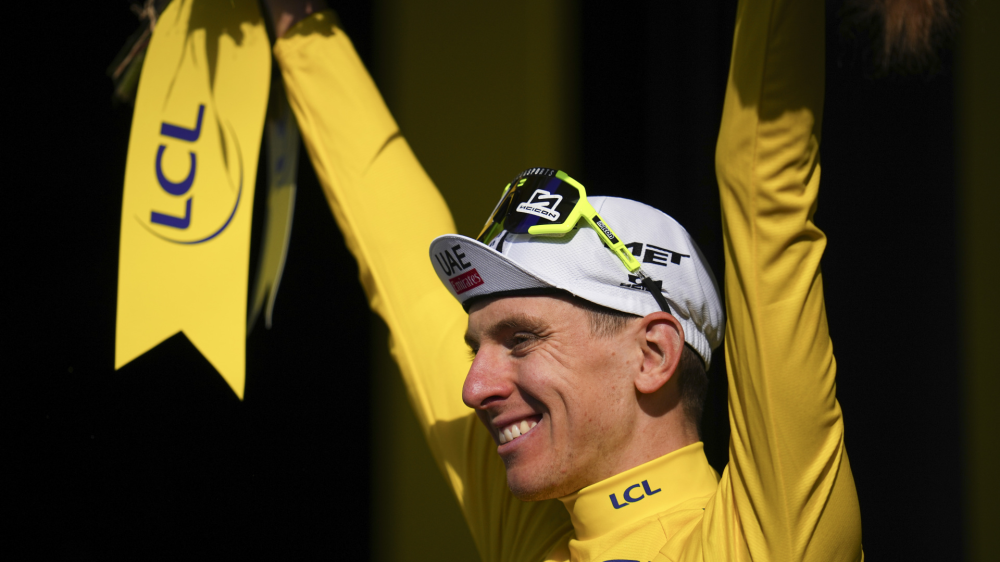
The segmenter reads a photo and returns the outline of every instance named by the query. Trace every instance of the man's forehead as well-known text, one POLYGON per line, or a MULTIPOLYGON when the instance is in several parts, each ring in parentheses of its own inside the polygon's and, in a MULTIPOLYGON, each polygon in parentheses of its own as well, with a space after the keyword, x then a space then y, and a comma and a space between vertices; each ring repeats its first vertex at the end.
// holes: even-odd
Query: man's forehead
POLYGON ((474 304, 470 309, 466 339, 478 340, 498 331, 513 329, 540 329, 548 327, 576 308, 566 297, 542 295, 540 296, 515 296, 490 299, 474 304))

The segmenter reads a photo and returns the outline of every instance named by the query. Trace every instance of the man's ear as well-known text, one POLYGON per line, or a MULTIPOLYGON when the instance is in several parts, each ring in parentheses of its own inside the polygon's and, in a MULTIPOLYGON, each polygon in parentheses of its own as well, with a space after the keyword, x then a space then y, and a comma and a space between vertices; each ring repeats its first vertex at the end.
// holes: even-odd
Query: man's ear
POLYGON ((657 391, 671 379, 677 367, 684 345, 684 329, 675 317, 665 312, 656 312, 645 316, 642 320, 639 334, 637 334, 643 355, 642 361, 634 383, 637 390, 644 394, 651 394, 657 391))

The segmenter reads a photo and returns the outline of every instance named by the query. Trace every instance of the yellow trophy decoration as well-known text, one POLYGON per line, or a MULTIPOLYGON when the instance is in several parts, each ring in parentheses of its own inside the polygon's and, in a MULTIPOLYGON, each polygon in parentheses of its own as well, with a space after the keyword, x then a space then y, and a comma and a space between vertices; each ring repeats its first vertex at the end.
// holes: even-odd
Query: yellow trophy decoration
POLYGON ((127 157, 121 227, 115 361, 116 370, 181 330, 223 377, 242 400, 245 382, 246 313, 251 221, 255 180, 271 75, 271 47, 256 0, 174 0, 158 18, 145 57, 138 88, 127 157))

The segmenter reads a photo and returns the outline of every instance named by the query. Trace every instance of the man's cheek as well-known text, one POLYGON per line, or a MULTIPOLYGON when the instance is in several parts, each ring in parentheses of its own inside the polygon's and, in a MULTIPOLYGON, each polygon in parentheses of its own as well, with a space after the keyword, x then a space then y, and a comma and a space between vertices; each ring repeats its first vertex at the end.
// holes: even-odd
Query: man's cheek
POLYGON ((478 410, 475 412, 480 421, 485 426, 489 427, 489 417, 487 412, 480 410, 478 410))
POLYGON ((490 422, 489 417, 487 412, 483 411, 476 411, 477 416, 482 425, 486 428, 487 432, 492 434, 490 422))
POLYGON ((530 401, 531 397, 537 399, 542 395, 552 388, 555 376, 554 369, 545 361, 539 360, 540 358, 536 356, 531 358, 521 364, 517 374, 519 386, 526 400, 530 401))

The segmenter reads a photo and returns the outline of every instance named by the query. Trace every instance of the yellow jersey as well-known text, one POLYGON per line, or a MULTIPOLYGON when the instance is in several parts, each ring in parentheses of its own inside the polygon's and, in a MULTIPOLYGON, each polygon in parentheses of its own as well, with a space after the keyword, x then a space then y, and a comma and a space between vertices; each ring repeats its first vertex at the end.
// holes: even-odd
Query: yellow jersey
POLYGON ((456 230, 446 204, 414 156, 350 42, 328 11, 298 22, 273 48, 307 150, 350 251, 358 261, 361 280, 371 305, 391 330, 391 352, 400 367, 412 404, 437 463, 454 492, 483 560, 635 560, 639 561, 863 560, 858 500, 845 449, 842 413, 835 397, 835 364, 826 320, 820 264, 826 238, 813 222, 820 175, 819 144, 824 82, 824 3, 786 0, 742 0, 740 4, 717 155, 717 168, 724 220, 725 291, 728 322, 725 341, 731 432, 728 467, 718 476, 708 464, 699 442, 553 501, 521 502, 507 488, 504 468, 491 436, 461 399, 462 384, 471 362, 462 340, 468 317, 431 270, 427 247, 436 236, 456 230))

